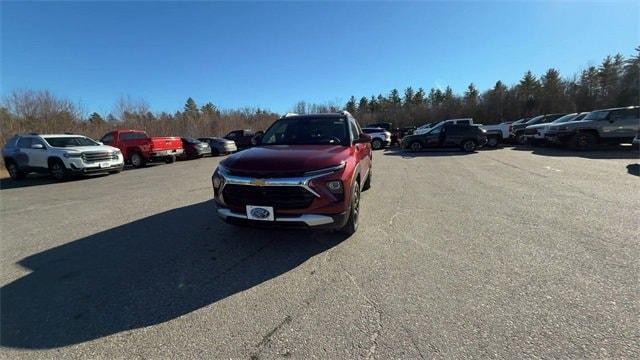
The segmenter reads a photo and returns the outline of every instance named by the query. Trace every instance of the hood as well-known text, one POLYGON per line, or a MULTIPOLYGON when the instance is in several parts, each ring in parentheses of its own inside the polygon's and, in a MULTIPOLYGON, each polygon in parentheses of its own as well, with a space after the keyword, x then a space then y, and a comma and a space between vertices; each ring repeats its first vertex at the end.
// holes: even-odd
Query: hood
POLYGON ((105 145, 101 145, 99 146, 89 146, 67 147, 57 147, 53 149, 69 152, 111 152, 120 151, 119 149, 111 146, 105 145))
POLYGON ((535 129, 544 128, 549 126, 553 124, 549 123, 542 123, 540 124, 536 124, 527 126, 526 129, 535 129))
POLYGON ((337 145, 271 145, 267 146, 254 147, 235 154, 222 161, 221 165, 232 171, 237 171, 244 172, 248 171, 263 172, 304 172, 322 169, 338 165, 349 156, 352 150, 348 147, 337 145))

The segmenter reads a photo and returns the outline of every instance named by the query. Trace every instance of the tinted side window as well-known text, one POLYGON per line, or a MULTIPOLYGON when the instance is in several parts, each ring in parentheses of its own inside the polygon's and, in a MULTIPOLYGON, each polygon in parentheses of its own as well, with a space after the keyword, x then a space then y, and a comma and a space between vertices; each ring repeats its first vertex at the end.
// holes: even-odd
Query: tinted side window
POLYGON ((32 139, 28 137, 23 137, 22 139, 21 137, 17 144, 18 148, 29 148, 31 147, 32 139))
POLYGON ((640 114, 640 109, 623 109, 615 111, 610 115, 610 119, 627 120, 638 119, 640 114))
POLYGON ((462 121, 457 121, 457 124, 470 124, 470 121, 468 120, 460 120, 462 121))
POLYGON ((120 137, 121 140, 126 140, 141 139, 146 138, 146 135, 142 133, 134 132, 129 132, 125 133, 122 133, 120 137))

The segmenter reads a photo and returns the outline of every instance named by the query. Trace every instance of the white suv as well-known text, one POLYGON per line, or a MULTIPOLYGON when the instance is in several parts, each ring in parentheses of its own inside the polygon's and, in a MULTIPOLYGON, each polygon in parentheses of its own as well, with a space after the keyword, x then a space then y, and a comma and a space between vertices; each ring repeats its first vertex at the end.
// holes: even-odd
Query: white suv
POLYGON ((57 180, 62 180, 73 174, 108 173, 118 173, 123 169, 124 163, 123 156, 119 149, 102 144, 82 135, 59 134, 43 135, 33 133, 14 136, 8 141, 2 152, 5 165, 12 179, 19 179, 32 172, 49 173, 57 180))
POLYGON ((371 141, 372 149, 377 150, 381 149, 390 145, 391 141, 391 133, 381 128, 363 128, 362 131, 367 134, 371 136, 372 140, 371 141))

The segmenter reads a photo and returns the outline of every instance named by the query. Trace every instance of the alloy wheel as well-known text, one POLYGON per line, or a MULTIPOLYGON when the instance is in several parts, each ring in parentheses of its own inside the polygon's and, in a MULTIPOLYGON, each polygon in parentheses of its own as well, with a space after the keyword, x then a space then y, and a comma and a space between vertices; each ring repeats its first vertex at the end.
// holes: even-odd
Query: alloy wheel
POLYGON ((54 178, 59 180, 64 178, 64 170, 60 164, 61 163, 56 162, 52 164, 51 169, 51 173, 54 178))

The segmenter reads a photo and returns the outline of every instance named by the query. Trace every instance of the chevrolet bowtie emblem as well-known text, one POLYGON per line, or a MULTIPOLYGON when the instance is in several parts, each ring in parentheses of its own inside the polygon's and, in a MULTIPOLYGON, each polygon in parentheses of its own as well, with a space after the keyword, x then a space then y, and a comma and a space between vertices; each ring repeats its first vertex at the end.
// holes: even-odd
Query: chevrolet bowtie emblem
POLYGON ((252 185, 259 186, 264 186, 266 182, 265 181, 264 179, 252 179, 251 182, 252 185))

